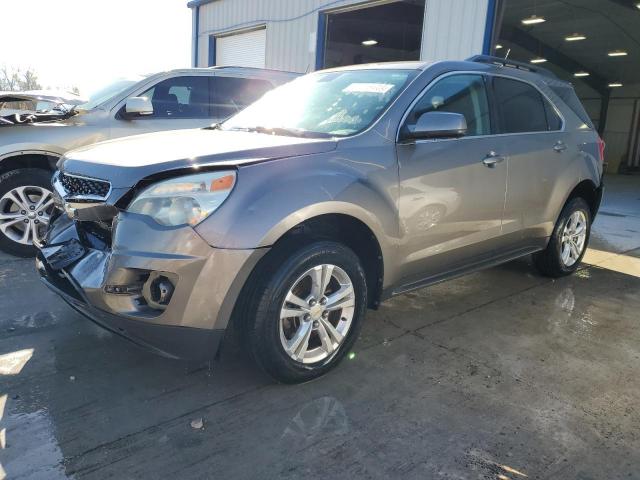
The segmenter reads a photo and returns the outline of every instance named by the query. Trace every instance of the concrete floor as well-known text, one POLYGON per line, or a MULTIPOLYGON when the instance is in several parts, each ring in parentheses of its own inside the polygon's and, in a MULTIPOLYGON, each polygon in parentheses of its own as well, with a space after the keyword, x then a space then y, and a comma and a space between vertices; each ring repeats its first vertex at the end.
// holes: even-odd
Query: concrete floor
POLYGON ((99 329, 77 315, 39 283, 31 261, 0 257, 0 448, 0 465, 8 478, 50 479, 65 478, 315 478, 586 479, 640 478, 640 184, 639 177, 609 177, 606 199, 596 223, 587 265, 573 277, 555 281, 540 277, 525 259, 394 299, 369 313, 353 356, 325 378, 300 386, 277 386, 235 352, 226 350, 213 370, 188 370, 184 364, 154 356, 99 329), (190 423, 203 419, 203 429, 193 429, 190 423))

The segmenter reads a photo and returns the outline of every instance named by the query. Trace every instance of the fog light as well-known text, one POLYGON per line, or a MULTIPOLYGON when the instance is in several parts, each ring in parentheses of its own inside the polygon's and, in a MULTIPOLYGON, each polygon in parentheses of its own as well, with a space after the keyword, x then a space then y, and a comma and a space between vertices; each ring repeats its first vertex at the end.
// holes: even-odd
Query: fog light
POLYGON ((150 290, 151 298, 154 302, 164 306, 168 305, 171 299, 174 289, 174 285, 166 276, 160 276, 153 280, 150 286, 150 290))

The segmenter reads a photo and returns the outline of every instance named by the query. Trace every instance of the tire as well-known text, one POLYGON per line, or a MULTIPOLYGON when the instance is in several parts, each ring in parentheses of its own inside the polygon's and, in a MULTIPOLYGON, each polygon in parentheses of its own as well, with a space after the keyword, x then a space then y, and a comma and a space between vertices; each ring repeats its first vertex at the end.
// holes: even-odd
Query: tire
POLYGON ((27 168, 10 171, 0 175, 0 250, 13 255, 26 258, 35 256, 37 249, 33 244, 34 230, 37 236, 36 241, 41 238, 48 222, 49 216, 54 207, 51 196, 51 172, 36 168, 27 168), (21 192, 24 211, 10 196, 10 192, 18 192, 17 188, 21 192), (28 238, 21 243, 22 234, 28 228, 28 238), (41 206, 37 203, 43 195, 48 195, 41 206), (33 212, 29 209, 33 207, 33 212), (26 214, 22 215, 23 210, 26 214))
POLYGON ((591 225, 591 211, 586 201, 579 196, 568 201, 561 213, 556 224, 548 245, 546 249, 533 255, 533 260, 536 267, 543 275, 554 278, 557 278, 569 275, 576 271, 586 251, 590 237, 591 225), (581 243, 578 254, 573 253, 567 261, 566 253, 563 257, 563 246, 563 234, 567 233, 566 227, 569 222, 569 230, 570 230, 572 218, 583 218, 585 231, 584 239, 581 243))
MULTIPOLYGON (((254 360, 268 374, 278 382, 287 383, 299 383, 309 381, 326 373, 337 365, 351 349, 359 334, 367 303, 367 288, 364 270, 357 255, 344 245, 330 241, 316 241, 301 247, 282 245, 276 248, 250 278, 245 289, 249 298, 243 313, 243 337, 254 360), (313 288, 311 277, 315 272, 330 279, 324 291, 327 295, 313 307, 313 288), (303 296, 309 313, 295 317, 281 319, 282 310, 286 304, 287 312, 299 314, 303 307, 284 301, 293 292, 303 296), (301 354, 286 350, 285 345, 293 345, 302 331, 309 331, 307 349, 301 354), (332 305, 328 299, 339 290, 337 297, 350 289, 344 287, 350 282, 353 292, 332 305), (334 340, 341 335, 330 336, 340 332, 344 333, 340 342, 334 340), (333 334, 328 325, 325 329, 326 322, 332 322, 333 334), (319 313, 321 309, 327 309, 328 314, 319 313), (342 302, 344 308, 334 307, 342 302), (350 324, 346 321, 352 312, 350 324), (329 308, 339 308, 330 312, 329 308), (304 276, 311 270, 311 275, 304 276), (353 303, 353 308, 346 306, 353 303)), ((300 302, 301 297, 297 297, 295 301, 300 302)))

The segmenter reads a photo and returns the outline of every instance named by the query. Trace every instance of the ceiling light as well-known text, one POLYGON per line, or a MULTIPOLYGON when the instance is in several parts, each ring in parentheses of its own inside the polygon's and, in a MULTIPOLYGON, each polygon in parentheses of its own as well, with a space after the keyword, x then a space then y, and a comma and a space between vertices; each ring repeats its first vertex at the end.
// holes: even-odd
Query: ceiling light
POLYGON ((502 49, 503 47, 503 45, 499 44, 498 43, 495 47, 496 50, 502 49))
POLYGON ((378 44, 378 41, 373 39, 369 39, 361 42, 363 46, 373 46, 378 44))
POLYGON ((530 63, 536 64, 543 63, 547 62, 547 59, 542 57, 538 57, 530 60, 530 63))
POLYGON ((587 38, 585 35, 577 33, 574 33, 570 35, 566 37, 565 36, 565 40, 569 42, 585 40, 587 38))
POLYGON ((639 9, 640 9, 640 1, 638 4, 637 2, 635 6, 639 9))
POLYGON ((623 85, 622 83, 618 82, 612 82, 614 83, 609 83, 608 86, 610 88, 615 88, 622 87, 623 85))
POLYGON ((580 72, 578 72, 574 73, 574 77, 579 77, 577 78, 583 77, 587 77, 591 74, 590 73, 582 71, 580 72))
POLYGON ((543 17, 539 17, 535 15, 532 15, 532 16, 522 19, 521 22, 524 25, 533 25, 543 23, 547 20, 543 17))
POLYGON ((608 56, 612 57, 627 56, 628 54, 626 51, 622 50, 616 50, 608 53, 608 56))

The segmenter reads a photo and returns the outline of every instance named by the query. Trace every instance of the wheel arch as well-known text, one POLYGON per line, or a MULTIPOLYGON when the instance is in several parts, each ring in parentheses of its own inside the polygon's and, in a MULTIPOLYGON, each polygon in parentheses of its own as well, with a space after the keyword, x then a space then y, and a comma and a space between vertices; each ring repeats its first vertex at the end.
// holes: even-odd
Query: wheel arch
MULTIPOLYGON (((330 240, 343 244, 352 250, 358 256, 365 272, 368 292, 368 307, 376 309, 379 305, 384 281, 385 263, 381 246, 375 233, 366 223, 354 216, 342 213, 327 213, 311 217, 299 223, 288 230, 275 241, 272 249, 289 248, 303 245, 319 240, 330 240)), ((263 260, 268 261, 268 253, 263 260)))
POLYGON ((590 207, 592 219, 595 217, 599 209, 602 196, 602 185, 598 186, 590 179, 585 179, 580 182, 572 189, 562 205, 561 211, 569 201, 575 198, 580 197, 584 199, 590 207))
POLYGON ((55 170, 56 163, 61 156, 54 152, 39 150, 25 150, 23 151, 18 151, 6 154, 0 157, 0 174, 23 168, 37 168, 49 171, 55 170))

